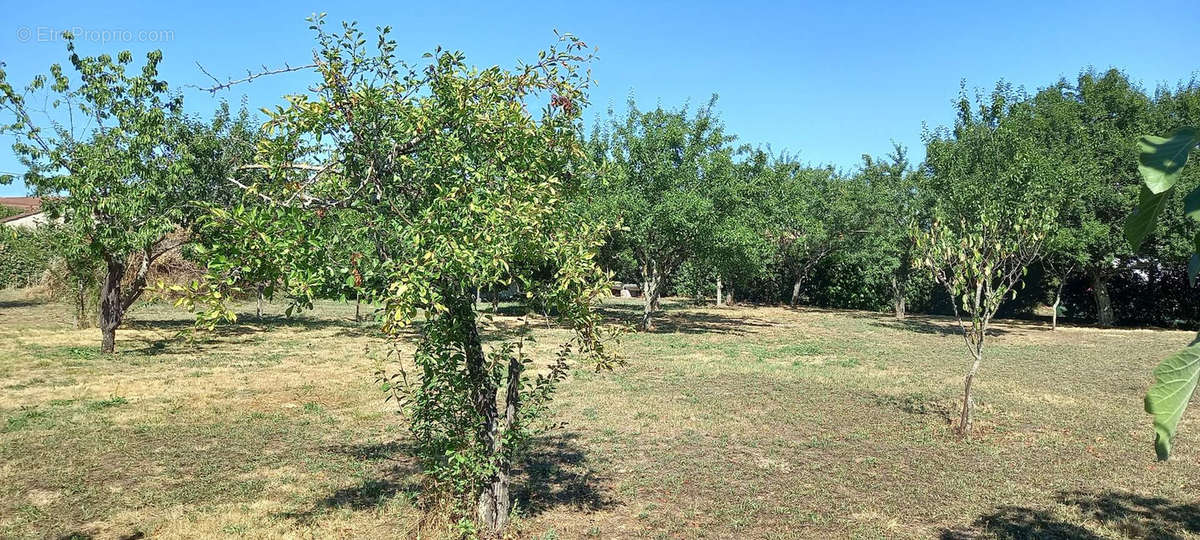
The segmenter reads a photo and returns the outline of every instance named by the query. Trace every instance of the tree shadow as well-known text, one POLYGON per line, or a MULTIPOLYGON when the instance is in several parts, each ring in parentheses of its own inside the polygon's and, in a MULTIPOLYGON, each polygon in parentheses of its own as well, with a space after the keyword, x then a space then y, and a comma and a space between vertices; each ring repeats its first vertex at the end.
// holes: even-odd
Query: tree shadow
POLYGON ((595 512, 612 506, 616 502, 600 487, 606 482, 589 467, 586 454, 578 443, 578 435, 573 432, 549 434, 534 441, 529 454, 515 476, 513 495, 518 506, 527 516, 535 516, 557 507, 568 507, 575 511, 595 512))
MULTIPOLYGON (((265 316, 260 320, 251 317, 239 317, 237 324, 219 324, 212 328, 197 330, 194 319, 135 319, 123 324, 121 330, 130 330, 169 332, 169 335, 158 338, 141 338, 135 340, 144 343, 143 347, 128 348, 118 347, 122 354, 151 356, 168 352, 169 348, 183 346, 188 351, 202 350, 242 343, 275 329, 294 329, 304 331, 334 329, 333 337, 347 337, 352 338, 381 335, 378 327, 369 323, 308 317, 265 316)), ((118 340, 122 339, 119 329, 118 340)))
MULTIPOLYGON (((726 315, 665 306, 653 315, 653 329, 648 333, 665 334, 677 333, 692 334, 716 334, 745 335, 749 329, 771 327, 775 324, 755 317, 726 315)), ((608 321, 635 328, 641 322, 643 314, 643 306, 625 303, 613 303, 600 306, 597 310, 608 321)))
MULTIPOLYGON (((1115 529, 1130 538, 1155 539, 1180 539, 1200 532, 1200 505, 1174 502, 1160 497, 1149 497, 1111 490, 1097 493, 1077 491, 1060 493, 1055 500, 1057 504, 1075 509, 1105 527, 1115 529)), ((1006 505, 979 517, 969 526, 942 530, 940 537, 945 540, 957 540, 979 538, 1020 539, 1047 538, 1068 539, 1097 539, 1103 537, 1087 528, 1085 524, 1067 521, 1046 510, 1006 505)))
POLYGON ((1002 506, 995 511, 981 516, 969 527, 946 529, 939 535, 942 540, 966 540, 984 538, 1009 539, 1098 539, 1102 538, 1083 527, 1060 520, 1049 512, 1014 506, 1002 506))
MULTIPOLYGON (((925 334, 947 336, 962 336, 962 329, 952 320, 943 321, 930 319, 910 317, 902 320, 896 319, 885 320, 873 319, 869 324, 876 327, 925 334)), ((988 336, 1001 336, 1011 333, 1011 330, 992 326, 987 331, 988 336)))
POLYGON ((12 309, 37 306, 48 303, 47 301, 30 299, 28 300, 0 300, 0 309, 12 309))
MULTIPOLYGON (((603 482, 588 468, 585 453, 576 442, 578 436, 573 433, 556 433, 532 441, 528 458, 514 470, 512 492, 516 505, 526 516, 533 516, 555 507, 565 506, 584 511, 596 511, 613 503, 597 486, 603 482)), ((351 457, 360 462, 366 462, 370 472, 353 485, 341 488, 315 500, 309 508, 279 514, 283 517, 307 523, 334 509, 369 510, 382 506, 395 497, 403 497, 414 503, 418 501, 423 489, 419 467, 411 446, 404 442, 395 441, 386 443, 329 446, 324 451, 351 457)))
MULTIPOLYGON (((60 540, 90 540, 96 537, 91 534, 79 531, 75 531, 56 537, 60 540)), ((111 537, 120 540, 139 540, 146 537, 145 533, 139 530, 136 530, 127 534, 111 537)))
POLYGON ((1060 503, 1074 506, 1094 519, 1120 530, 1124 534, 1136 538, 1183 538, 1185 533, 1200 534, 1200 506, 1194 504, 1176 503, 1161 497, 1150 497, 1124 492, 1108 491, 1096 494, 1076 491, 1062 494, 1059 498, 1060 503))
POLYGON ((394 497, 401 496, 414 500, 420 491, 419 468, 409 445, 399 442, 388 442, 356 445, 337 445, 326 447, 325 452, 347 456, 368 464, 369 473, 356 484, 338 489, 318 499, 307 509, 280 513, 280 516, 302 522, 310 522, 331 510, 345 508, 357 511, 367 510, 381 506, 394 497))

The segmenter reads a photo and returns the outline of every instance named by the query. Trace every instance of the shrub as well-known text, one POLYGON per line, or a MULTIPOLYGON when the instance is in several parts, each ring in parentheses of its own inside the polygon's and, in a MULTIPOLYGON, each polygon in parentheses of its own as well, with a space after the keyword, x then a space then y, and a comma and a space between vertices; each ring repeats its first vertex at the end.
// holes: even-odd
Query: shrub
POLYGON ((32 229, 6 227, 0 230, 0 288, 21 288, 39 285, 51 264, 55 252, 53 248, 61 231, 56 227, 46 226, 32 229))

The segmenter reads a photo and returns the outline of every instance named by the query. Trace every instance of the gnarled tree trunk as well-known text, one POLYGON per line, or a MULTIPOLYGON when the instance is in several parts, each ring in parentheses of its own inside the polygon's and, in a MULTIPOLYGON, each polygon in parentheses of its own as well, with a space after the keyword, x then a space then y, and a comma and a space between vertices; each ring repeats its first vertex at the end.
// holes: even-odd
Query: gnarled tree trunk
POLYGON ((1097 323, 1101 326, 1112 326, 1115 321, 1115 316, 1109 294, 1107 288, 1107 277, 1101 271, 1093 271, 1092 276, 1092 284, 1093 292, 1097 308, 1097 323))
POLYGON ((660 280, 656 272, 645 281, 643 293, 644 305, 644 311, 640 329, 648 331, 653 329, 653 313, 659 309, 660 280))
POLYGON ((903 281, 894 276, 892 277, 893 303, 895 318, 901 320, 905 319, 906 315, 906 288, 903 281))
POLYGON ((259 283, 256 287, 257 298, 256 313, 256 319, 261 321, 263 314, 264 290, 263 284, 259 283))
POLYGON ((124 313, 121 289, 121 283, 123 279, 126 267, 126 260, 122 257, 105 257, 106 273, 101 287, 99 310, 99 324, 102 335, 101 353, 113 353, 115 348, 115 335, 124 313))
POLYGON ((166 250, 153 255, 150 247, 142 251, 137 270, 127 289, 123 291, 122 282, 127 271, 128 257, 105 256, 106 274, 101 286, 99 324, 102 334, 101 352, 112 353, 115 349, 115 335, 127 311, 144 291, 149 268, 155 258, 162 255, 166 250))
POLYGON ((1052 308, 1052 330, 1056 330, 1059 311, 1061 304, 1062 291, 1063 291, 1066 281, 1064 278, 1056 289, 1055 299, 1052 308))
MULTIPOLYGON (((489 372, 472 304, 473 298, 465 293, 462 298, 456 299, 449 314, 458 330, 456 337, 463 349, 465 364, 472 391, 472 404, 481 421, 475 436, 481 447, 488 449, 491 458, 498 467, 491 477, 485 479, 477 500, 476 520, 490 531, 500 531, 507 523, 511 507, 509 490, 511 462, 504 458, 497 403, 497 385, 489 372)), ((518 365, 516 383, 509 385, 505 414, 508 424, 515 420, 519 387, 519 369, 518 365)), ((509 372, 511 377, 514 368, 510 363, 509 372)))

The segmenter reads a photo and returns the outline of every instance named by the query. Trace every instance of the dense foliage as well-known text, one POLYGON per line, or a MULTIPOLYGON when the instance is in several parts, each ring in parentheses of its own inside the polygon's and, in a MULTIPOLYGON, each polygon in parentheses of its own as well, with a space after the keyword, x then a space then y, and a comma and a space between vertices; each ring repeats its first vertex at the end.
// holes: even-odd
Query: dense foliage
POLYGON ((35 229, 25 228, 0 228, 0 288, 11 288, 28 287, 40 284, 50 268, 55 251, 55 246, 61 233, 56 227, 40 227, 35 229))

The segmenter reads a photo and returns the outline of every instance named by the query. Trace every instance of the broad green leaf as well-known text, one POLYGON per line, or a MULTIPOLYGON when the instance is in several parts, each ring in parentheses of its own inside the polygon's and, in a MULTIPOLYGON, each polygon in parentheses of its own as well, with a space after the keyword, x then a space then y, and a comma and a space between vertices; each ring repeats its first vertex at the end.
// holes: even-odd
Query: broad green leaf
POLYGON ((1174 186, 1182 169, 1188 158, 1188 152, 1200 142, 1200 133, 1195 128, 1187 127, 1176 131, 1170 137, 1144 136, 1138 139, 1139 155, 1139 163, 1138 168, 1148 188, 1155 194, 1161 194, 1174 186))
POLYGON ((1196 221, 1200 221, 1200 187, 1192 190, 1184 199, 1184 212, 1186 216, 1196 221))
POLYGON ((1140 190, 1138 206, 1126 221, 1124 229, 1125 236, 1135 251, 1139 249, 1145 239, 1154 228, 1156 224, 1158 216, 1166 204, 1170 191, 1155 194, 1148 187, 1144 186, 1140 190))
POLYGON ((1186 348, 1163 360, 1154 370, 1155 381, 1145 396, 1145 410, 1154 416, 1155 442, 1156 452, 1159 460, 1167 460, 1170 454, 1172 439, 1176 432, 1180 420, 1195 390, 1200 372, 1200 336, 1186 348))

